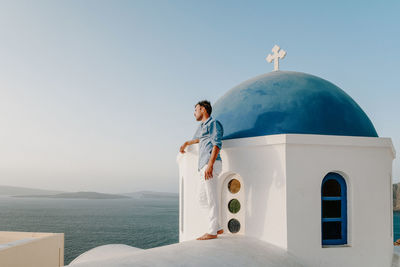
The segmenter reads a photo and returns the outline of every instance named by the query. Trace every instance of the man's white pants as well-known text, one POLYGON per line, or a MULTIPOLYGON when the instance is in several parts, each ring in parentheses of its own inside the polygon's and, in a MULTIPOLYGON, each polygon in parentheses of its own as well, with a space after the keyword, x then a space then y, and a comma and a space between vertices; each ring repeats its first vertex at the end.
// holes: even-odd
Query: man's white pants
POLYGON ((219 205, 217 188, 218 186, 218 177, 222 170, 222 160, 215 160, 213 167, 213 177, 209 179, 205 180, 205 171, 209 165, 207 163, 199 172, 199 176, 200 178, 198 190, 198 197, 200 206, 208 212, 209 226, 208 233, 212 235, 216 235, 218 230, 220 229, 219 218, 219 205))

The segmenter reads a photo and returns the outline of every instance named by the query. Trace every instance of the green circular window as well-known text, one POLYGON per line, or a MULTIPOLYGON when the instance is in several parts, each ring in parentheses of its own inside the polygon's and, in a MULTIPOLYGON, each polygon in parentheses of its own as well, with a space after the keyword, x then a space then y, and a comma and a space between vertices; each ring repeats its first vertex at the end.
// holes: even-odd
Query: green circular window
POLYGON ((228 223, 228 228, 231 233, 235 233, 239 232, 240 228, 240 223, 239 221, 235 219, 231 219, 228 223))
POLYGON ((234 214, 238 212, 239 211, 241 207, 240 203, 237 199, 233 199, 229 201, 228 206, 229 211, 234 214))
POLYGON ((240 181, 236 179, 233 179, 229 181, 228 186, 229 191, 233 194, 234 194, 240 191, 241 186, 240 181))

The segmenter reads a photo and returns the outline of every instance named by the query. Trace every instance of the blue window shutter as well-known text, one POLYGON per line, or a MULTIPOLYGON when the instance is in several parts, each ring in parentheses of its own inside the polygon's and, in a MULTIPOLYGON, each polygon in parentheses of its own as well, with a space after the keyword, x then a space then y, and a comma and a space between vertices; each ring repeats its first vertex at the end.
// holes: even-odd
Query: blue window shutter
POLYGON ((347 244, 347 188, 346 183, 343 177, 336 173, 329 173, 323 178, 321 189, 321 229, 322 245, 338 245, 347 244))

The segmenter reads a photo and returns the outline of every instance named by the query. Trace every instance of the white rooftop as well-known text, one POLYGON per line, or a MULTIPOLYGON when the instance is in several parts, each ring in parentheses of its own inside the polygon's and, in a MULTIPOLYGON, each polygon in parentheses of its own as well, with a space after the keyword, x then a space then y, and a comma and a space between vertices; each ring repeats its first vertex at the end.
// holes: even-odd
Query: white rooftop
POLYGON ((273 245, 254 238, 241 235, 221 235, 217 239, 201 241, 196 240, 186 241, 179 243, 150 249, 142 250, 127 246, 118 244, 101 246, 93 249, 81 255, 68 265, 70 267, 97 267, 104 266, 111 267, 134 266, 243 266, 286 267, 298 267, 302 266, 296 258, 285 250, 273 245))

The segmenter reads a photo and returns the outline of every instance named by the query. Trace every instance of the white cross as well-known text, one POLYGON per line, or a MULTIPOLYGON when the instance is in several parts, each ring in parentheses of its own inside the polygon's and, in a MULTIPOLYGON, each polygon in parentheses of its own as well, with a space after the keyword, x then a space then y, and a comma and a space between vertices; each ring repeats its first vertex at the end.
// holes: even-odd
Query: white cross
POLYGON ((270 63, 273 61, 274 61, 274 71, 280 70, 279 69, 279 59, 283 59, 286 55, 286 51, 285 51, 282 49, 277 45, 275 45, 272 49, 273 54, 271 55, 270 53, 266 58, 267 62, 270 63))

